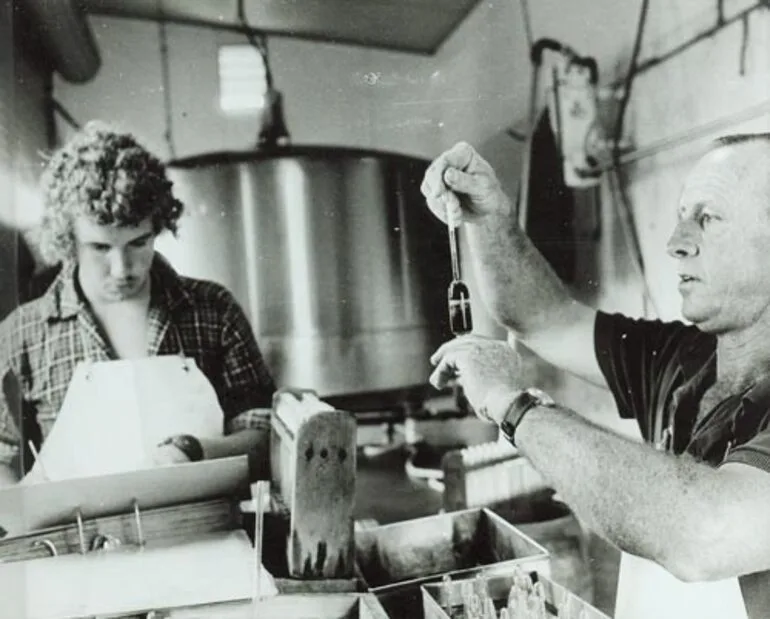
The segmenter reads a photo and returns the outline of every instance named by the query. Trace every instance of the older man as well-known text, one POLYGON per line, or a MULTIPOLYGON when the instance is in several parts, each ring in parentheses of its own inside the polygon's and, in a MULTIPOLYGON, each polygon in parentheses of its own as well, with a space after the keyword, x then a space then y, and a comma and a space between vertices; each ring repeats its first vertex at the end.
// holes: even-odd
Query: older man
POLYGON ((440 387, 457 378, 476 412, 493 420, 590 526, 624 551, 616 611, 618 617, 770 617, 770 314, 770 134, 730 136, 716 141, 687 177, 677 208, 678 220, 667 249, 677 263, 683 315, 692 325, 633 319, 594 310, 574 300, 513 220, 511 202, 502 191, 491 167, 468 144, 458 144, 432 162, 422 188, 432 211, 445 222, 447 210, 464 221, 483 297, 497 319, 521 342, 544 359, 587 380, 610 388, 622 416, 637 418, 646 444, 634 442, 594 425, 566 407, 518 381, 516 355, 506 343, 470 336, 458 338, 439 349, 432 360, 437 366, 431 380, 440 387))

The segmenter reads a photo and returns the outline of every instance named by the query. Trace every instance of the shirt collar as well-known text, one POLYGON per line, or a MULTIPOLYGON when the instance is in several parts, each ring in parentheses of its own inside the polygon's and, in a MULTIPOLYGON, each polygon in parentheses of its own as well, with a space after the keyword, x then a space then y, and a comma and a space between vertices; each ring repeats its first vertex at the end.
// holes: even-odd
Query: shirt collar
POLYGON ((62 266, 57 276, 42 298, 46 318, 53 320, 64 320, 76 317, 85 305, 77 290, 75 281, 76 265, 73 261, 66 261, 62 266))
POLYGON ((770 410, 770 374, 767 374, 756 383, 746 394, 743 398, 743 406, 745 411, 749 413, 756 412, 760 414, 764 414, 770 410))
MULTIPOLYGON (((67 320, 75 317, 87 306, 76 280, 77 266, 74 261, 68 261, 63 264, 60 272, 43 297, 43 302, 46 318, 53 320, 67 320)), ((157 303, 166 307, 170 312, 182 304, 192 304, 191 294, 182 285, 180 277, 166 259, 156 251, 151 268, 152 294, 151 304, 157 303)))
POLYGON ((156 251, 151 269, 152 292, 151 305, 158 304, 172 311, 183 304, 194 305, 191 294, 182 284, 181 278, 164 256, 156 251))

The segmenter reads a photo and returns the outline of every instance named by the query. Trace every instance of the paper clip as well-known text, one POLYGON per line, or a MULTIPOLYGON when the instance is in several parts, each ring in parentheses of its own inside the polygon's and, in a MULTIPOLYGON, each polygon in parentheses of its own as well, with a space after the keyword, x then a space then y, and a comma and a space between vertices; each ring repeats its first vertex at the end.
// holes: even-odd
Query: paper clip
POLYGON ((75 511, 75 513, 78 531, 78 535, 80 550, 80 554, 86 554, 87 550, 85 539, 84 526, 82 514, 79 506, 75 511))
POLYGON ((38 547, 42 546, 46 548, 52 557, 58 556, 57 550, 55 546, 51 541, 47 539, 37 540, 31 545, 34 547, 38 547))
POLYGON ((145 541, 142 524, 141 516, 138 502, 135 498, 133 502, 133 507, 136 532, 137 544, 141 547, 145 546, 145 541))

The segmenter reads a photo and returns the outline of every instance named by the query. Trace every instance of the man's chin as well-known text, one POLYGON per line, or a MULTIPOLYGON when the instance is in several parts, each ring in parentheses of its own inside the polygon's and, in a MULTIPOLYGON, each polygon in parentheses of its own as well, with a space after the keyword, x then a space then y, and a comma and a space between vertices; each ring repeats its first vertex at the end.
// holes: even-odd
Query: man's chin
POLYGON ((702 312, 687 311, 683 309, 682 314, 683 318, 704 333, 717 335, 725 331, 724 325, 720 325, 713 314, 702 312))
POLYGON ((141 289, 139 286, 123 286, 119 287, 112 287, 104 291, 104 297, 106 301, 113 302, 125 301, 138 295, 141 289))
POLYGON ((681 312, 682 317, 688 322, 697 327, 702 331, 709 332, 709 321, 710 315, 706 312, 689 306, 686 302, 682 307, 681 312))

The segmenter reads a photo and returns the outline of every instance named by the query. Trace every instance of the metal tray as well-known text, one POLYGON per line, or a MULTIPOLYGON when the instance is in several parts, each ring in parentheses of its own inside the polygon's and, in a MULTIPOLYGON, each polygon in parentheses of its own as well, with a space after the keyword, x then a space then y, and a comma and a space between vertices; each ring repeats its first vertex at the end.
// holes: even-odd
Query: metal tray
MULTIPOLYGON (((452 619, 465 617, 462 601, 462 585, 469 578, 460 578, 446 584, 440 583, 427 583, 421 586, 424 619, 452 619)), ((552 581, 542 573, 530 572, 531 577, 540 581, 543 585, 549 617, 559 617, 558 610, 562 605, 566 597, 570 598, 570 614, 559 619, 610 619, 609 617, 560 585, 552 581)), ((512 575, 497 575, 486 579, 490 596, 499 610, 506 601, 513 581, 512 575)))
POLYGON ((519 531, 516 527, 486 508, 473 508, 356 531, 356 558, 358 573, 371 593, 375 593, 387 612, 393 617, 408 617, 418 619, 422 616, 420 585, 433 581, 440 581, 446 573, 453 578, 510 573, 512 566, 520 564, 526 569, 549 573, 548 553, 542 546, 519 531))

